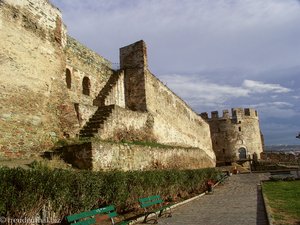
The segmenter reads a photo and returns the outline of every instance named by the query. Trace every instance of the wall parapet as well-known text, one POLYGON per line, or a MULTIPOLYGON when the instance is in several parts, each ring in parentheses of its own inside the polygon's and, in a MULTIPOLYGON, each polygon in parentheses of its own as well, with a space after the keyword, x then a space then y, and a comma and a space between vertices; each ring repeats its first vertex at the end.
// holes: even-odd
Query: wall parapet
POLYGON ((219 116, 219 112, 217 111, 213 111, 212 110, 210 118, 207 112, 204 112, 200 114, 201 117, 206 120, 231 119, 236 119, 237 117, 248 118, 252 117, 254 118, 258 118, 258 115, 257 110, 256 110, 252 108, 232 108, 231 111, 231 113, 228 112, 230 111, 226 109, 222 111, 222 116, 219 116))
MULTIPOLYGON (((103 69, 103 67, 107 67, 107 69, 111 69, 112 67, 112 63, 108 60, 93 51, 82 44, 72 37, 68 35, 67 38, 67 43, 66 48, 67 50, 72 52, 74 56, 78 57, 81 63, 81 64, 85 64, 93 68, 98 72, 101 72, 103 69)), ((71 57, 70 59, 70 54, 67 54, 68 58, 67 59, 68 61, 72 61, 71 57)))

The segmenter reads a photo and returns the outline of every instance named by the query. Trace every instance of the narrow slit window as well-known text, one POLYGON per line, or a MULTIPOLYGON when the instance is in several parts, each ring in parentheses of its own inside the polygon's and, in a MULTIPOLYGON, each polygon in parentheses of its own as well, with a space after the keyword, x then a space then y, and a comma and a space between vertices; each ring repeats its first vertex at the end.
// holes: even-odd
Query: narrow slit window
POLYGON ((88 77, 84 77, 83 80, 82 84, 83 92, 81 92, 85 95, 88 95, 89 97, 90 93, 90 85, 91 87, 90 83, 90 79, 88 77))
POLYGON ((67 88, 70 89, 71 89, 71 84, 72 80, 71 75, 71 71, 68 69, 66 69, 66 80, 67 88))

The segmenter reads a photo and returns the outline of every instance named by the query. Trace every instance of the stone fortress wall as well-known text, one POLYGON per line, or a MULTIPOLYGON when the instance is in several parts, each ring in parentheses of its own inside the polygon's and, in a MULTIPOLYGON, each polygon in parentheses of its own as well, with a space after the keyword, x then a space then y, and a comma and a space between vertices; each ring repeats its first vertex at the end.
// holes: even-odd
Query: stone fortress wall
POLYGON ((88 120, 96 111, 98 107, 92 104, 95 98, 108 81, 113 72, 111 62, 100 56, 68 35, 67 40, 67 44, 64 50, 66 59, 66 69, 63 75, 62 75, 64 86, 63 90, 68 96, 69 101, 66 101, 64 105, 68 112, 65 116, 64 120, 66 124, 63 132, 67 133, 69 136, 74 137, 88 120), (76 125, 74 128, 74 121, 76 125))
POLYGON ((65 27, 62 23, 61 14, 59 10, 44 0, 32 0, 28 1, 14 0, 0 0, 0 7, 0 99, 0 155, 3 157, 20 157, 35 152, 52 147, 54 142, 61 132, 60 115, 59 106, 64 102, 63 84, 61 81, 66 65, 64 53, 63 49, 66 43, 66 31, 65 27))
POLYGON ((133 85, 134 89, 129 89, 130 93, 126 93, 126 99, 131 110, 148 111, 153 117, 153 126, 152 128, 154 136, 157 137, 158 142, 170 145, 188 146, 197 147, 204 150, 211 158, 213 160, 215 160, 215 156, 212 150, 211 140, 210 136, 209 125, 200 117, 183 101, 153 75, 148 68, 146 45, 142 40, 129 46, 124 47, 120 49, 121 63, 121 69, 124 69, 125 73, 125 79, 127 86, 133 85))
MULTIPOLYGON (((145 140, 154 140, 158 142, 175 146, 182 146, 185 153, 176 159, 176 148, 170 148, 164 157, 159 153, 157 159, 162 158, 164 162, 154 162, 166 168, 172 168, 171 164, 165 164, 172 161, 172 165, 182 165, 171 160, 183 160, 187 166, 190 162, 196 167, 210 167, 215 165, 215 155, 212 148, 209 125, 178 97, 158 80, 148 69, 146 47, 143 40, 120 49, 120 70, 112 70, 112 63, 92 51, 66 35, 67 31, 63 23, 60 11, 46 0, 0 0, 0 106, 0 157, 28 157, 32 154, 51 149, 58 140, 78 137, 83 138, 95 137, 100 139, 113 140, 118 135, 124 138, 142 134, 145 140)), ((138 153, 137 147, 132 147, 126 157, 111 160, 106 163, 121 161, 120 166, 130 162, 129 168, 142 168, 137 163, 144 161, 151 163, 147 158, 147 153, 143 154, 138 153)), ((100 158, 107 153, 95 139, 91 139, 92 153, 92 158, 100 158)), ((100 161, 96 163, 94 167, 99 169, 100 161)), ((159 151, 154 149, 149 149, 149 153, 159 151)))
POLYGON ((247 159, 255 154, 260 158, 260 154, 263 150, 263 138, 260 129, 259 122, 259 118, 256 110, 247 108, 233 108, 230 115, 229 110, 223 110, 223 114, 220 118, 218 111, 211 112, 211 117, 209 118, 207 113, 201 113, 202 118, 208 122, 210 126, 212 142, 213 148, 217 159, 217 163, 231 162, 235 160, 242 160, 247 159))

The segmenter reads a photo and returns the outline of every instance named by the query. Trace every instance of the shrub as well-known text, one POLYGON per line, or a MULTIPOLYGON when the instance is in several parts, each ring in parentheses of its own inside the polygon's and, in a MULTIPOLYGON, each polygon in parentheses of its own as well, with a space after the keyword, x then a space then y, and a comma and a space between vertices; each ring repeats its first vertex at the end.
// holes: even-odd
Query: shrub
POLYGON ((166 200, 173 200, 180 196, 182 197, 182 193, 197 194, 204 191, 207 179, 216 179, 219 173, 215 168, 192 170, 179 170, 133 171, 125 172, 117 171, 103 172, 81 171, 58 169, 51 169, 40 164, 36 164, 33 168, 27 170, 19 168, 10 169, 4 167, 0 169, 0 192, 1 196, 0 203, 0 216, 19 218, 25 217, 29 218, 38 215, 45 206, 58 218, 62 219, 64 216, 111 204, 115 204, 120 212, 125 211, 132 210, 138 207, 137 202, 138 198, 145 197, 150 195, 159 194, 166 200))

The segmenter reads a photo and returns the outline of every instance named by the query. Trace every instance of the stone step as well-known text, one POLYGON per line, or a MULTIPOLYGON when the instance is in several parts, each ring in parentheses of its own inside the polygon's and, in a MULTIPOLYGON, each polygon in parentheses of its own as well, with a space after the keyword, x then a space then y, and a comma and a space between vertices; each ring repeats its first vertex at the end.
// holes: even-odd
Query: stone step
POLYGON ((111 113, 113 109, 109 108, 107 109, 99 109, 94 113, 95 115, 110 114, 111 113))
POLYGON ((97 133, 100 128, 101 127, 95 127, 87 126, 89 127, 84 127, 84 129, 80 130, 80 133, 87 133, 85 132, 97 133))
POLYGON ((85 125, 82 130, 91 129, 96 130, 97 128, 97 130, 102 128, 103 123, 89 123, 85 125))
POLYGON ((110 114, 95 114, 89 119, 100 119, 98 120, 103 119, 104 119, 108 118, 110 114))
POLYGON ((88 122, 86 123, 102 123, 109 117, 98 117, 100 118, 97 117, 95 118, 90 118, 88 122))
POLYGON ((110 112, 114 109, 109 107, 110 108, 106 108, 106 106, 101 106, 103 107, 98 108, 96 112, 94 113, 101 113, 110 112))
POLYGON ((89 137, 93 137, 93 136, 96 132, 97 134, 99 130, 103 128, 103 125, 104 123, 112 112, 115 106, 113 105, 108 105, 110 106, 106 106, 99 108, 98 109, 95 113, 89 120, 81 130, 80 129, 79 136, 85 137, 85 136, 89 137))
POLYGON ((90 133, 83 133, 85 134, 81 134, 80 133, 79 138, 90 138, 94 137, 94 135, 90 133))

